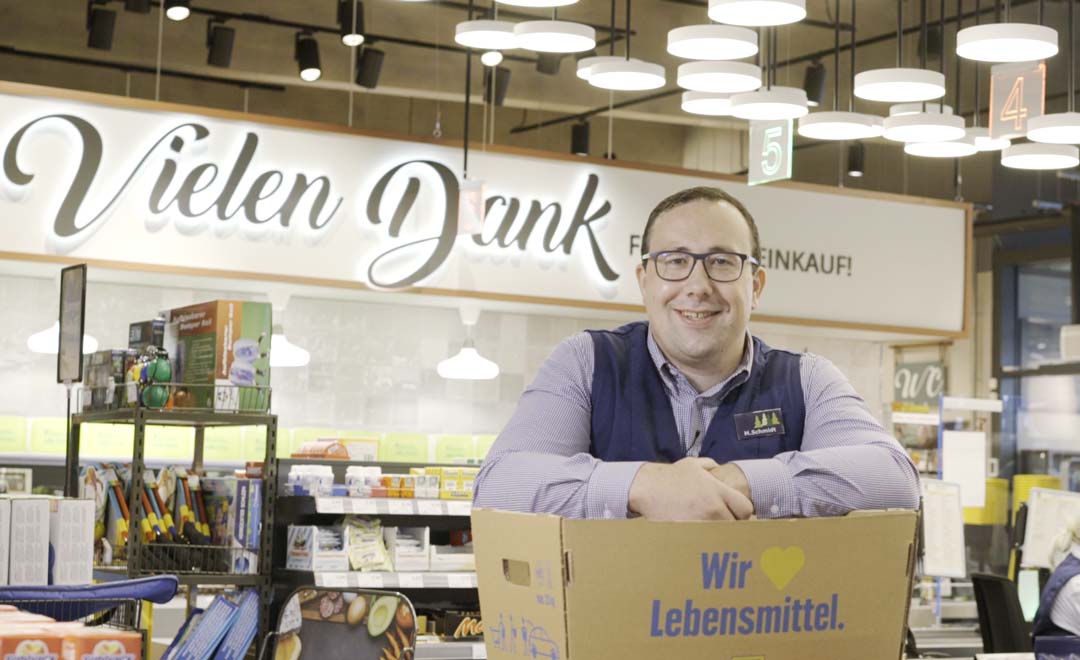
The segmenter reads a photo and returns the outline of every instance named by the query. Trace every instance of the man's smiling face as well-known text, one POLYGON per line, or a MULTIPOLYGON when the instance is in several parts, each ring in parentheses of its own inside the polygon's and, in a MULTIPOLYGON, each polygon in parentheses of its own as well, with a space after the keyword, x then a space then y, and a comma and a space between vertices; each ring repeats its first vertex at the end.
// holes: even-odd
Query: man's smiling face
MULTIPOLYGON (((740 277, 732 282, 715 282, 707 276, 703 262, 697 262, 688 278, 682 281, 668 281, 659 277, 653 259, 637 267, 637 276, 652 334, 667 358, 682 371, 708 371, 722 364, 721 357, 736 352, 741 357, 746 330, 752 310, 756 307, 765 283, 764 271, 746 264, 740 277)), ((735 207, 724 201, 697 200, 674 208, 657 217, 649 233, 648 250, 652 253, 670 250, 682 250, 695 253, 722 251, 751 255, 753 251, 752 235, 747 222, 735 207)))

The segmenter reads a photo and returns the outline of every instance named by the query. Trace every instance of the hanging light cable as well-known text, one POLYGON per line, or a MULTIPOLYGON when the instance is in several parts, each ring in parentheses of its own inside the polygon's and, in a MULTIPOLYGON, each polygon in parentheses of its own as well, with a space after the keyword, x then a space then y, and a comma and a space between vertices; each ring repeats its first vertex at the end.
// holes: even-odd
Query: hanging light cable
POLYGON ((736 117, 749 120, 770 120, 795 119, 805 116, 808 112, 807 94, 805 90, 799 87, 775 86, 777 49, 776 28, 772 26, 769 38, 769 60, 766 73, 767 86, 766 90, 761 90, 736 94, 731 97, 731 114, 736 117))
POLYGON ((1028 122, 1028 139, 1034 142, 1056 144, 1080 144, 1080 113, 1075 112, 1075 67, 1074 63, 1075 53, 1074 0, 1067 0, 1067 17, 1068 33, 1067 37, 1068 51, 1067 80, 1067 112, 1055 113, 1032 118, 1028 122))
POLYGON ((897 64, 895 68, 874 69, 860 73, 855 76, 855 95, 865 100, 892 103, 926 101, 941 98, 946 92, 944 76, 936 72, 926 70, 924 66, 918 69, 904 67, 903 56, 903 0, 897 0, 897 64))
POLYGON ((643 61, 631 57, 631 0, 626 1, 625 59, 619 60, 610 60, 591 64, 588 83, 602 89, 618 91, 638 91, 655 89, 663 86, 667 80, 663 65, 643 61))

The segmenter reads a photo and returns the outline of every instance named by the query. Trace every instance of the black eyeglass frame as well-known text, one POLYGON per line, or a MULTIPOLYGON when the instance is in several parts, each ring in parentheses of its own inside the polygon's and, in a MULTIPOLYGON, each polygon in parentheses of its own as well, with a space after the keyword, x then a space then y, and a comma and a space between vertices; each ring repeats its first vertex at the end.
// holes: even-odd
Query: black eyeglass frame
POLYGON ((724 251, 718 251, 706 253, 697 253, 681 250, 666 250, 651 252, 642 257, 642 265, 647 268, 647 263, 650 258, 654 261, 657 276, 664 280, 673 282, 684 281, 691 276, 698 262, 702 262, 707 277, 714 282, 729 283, 739 280, 744 272, 746 263, 750 262, 752 266, 759 267, 760 263, 757 259, 747 254, 724 251), (704 260, 709 257, 719 254, 740 258, 740 267, 738 275, 731 279, 723 280, 715 278, 710 274, 704 260), (694 262, 686 276, 679 278, 668 278, 660 274, 657 259, 660 255, 679 254, 693 258, 694 262))

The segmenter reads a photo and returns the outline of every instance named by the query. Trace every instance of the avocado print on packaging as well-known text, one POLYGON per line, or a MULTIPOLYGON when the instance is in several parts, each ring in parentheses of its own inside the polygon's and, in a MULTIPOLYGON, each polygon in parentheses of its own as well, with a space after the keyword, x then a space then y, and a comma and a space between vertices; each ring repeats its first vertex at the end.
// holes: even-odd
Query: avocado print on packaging
POLYGON ((316 660, 331 656, 344 647, 355 649, 354 656, 382 660, 412 660, 416 637, 414 610, 409 600, 399 593, 371 590, 304 589, 294 593, 281 615, 274 660, 316 660))

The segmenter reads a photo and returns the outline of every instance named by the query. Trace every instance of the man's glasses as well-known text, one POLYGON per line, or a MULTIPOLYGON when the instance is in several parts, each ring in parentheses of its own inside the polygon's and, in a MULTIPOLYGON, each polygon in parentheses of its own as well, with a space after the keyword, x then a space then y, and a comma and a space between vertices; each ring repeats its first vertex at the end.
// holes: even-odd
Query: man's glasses
POLYGON ((719 282, 731 282, 739 279, 748 260, 754 266, 759 266, 759 261, 750 255, 728 252, 694 253, 683 251, 661 251, 648 253, 643 259, 644 264, 651 259, 654 263, 658 276, 667 281, 682 281, 689 277, 698 261, 702 261, 707 275, 711 280, 719 282))

